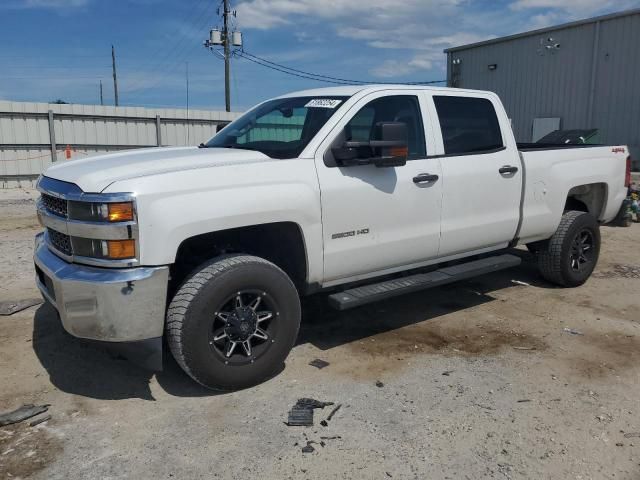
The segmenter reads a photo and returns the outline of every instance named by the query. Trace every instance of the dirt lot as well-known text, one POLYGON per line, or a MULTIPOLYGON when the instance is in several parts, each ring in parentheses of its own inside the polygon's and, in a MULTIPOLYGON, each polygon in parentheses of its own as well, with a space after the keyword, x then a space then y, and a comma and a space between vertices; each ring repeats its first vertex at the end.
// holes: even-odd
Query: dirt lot
MULTIPOLYGON (((627 229, 603 227, 603 252, 596 274, 585 286, 572 290, 558 289, 541 281, 532 265, 342 313, 330 310, 321 296, 305 300, 301 338, 280 374, 260 387, 218 396, 197 386, 167 357, 165 371, 154 376, 99 347, 72 338, 63 332, 52 308, 42 305, 0 319, 0 412, 28 403, 50 403, 51 420, 34 428, 25 423, 0 428, 0 478, 183 478, 342 479, 347 478, 478 479, 483 478, 640 479, 640 224, 627 229), (319 424, 331 409, 316 410, 316 427, 286 427, 286 412, 302 396, 343 404, 325 428, 319 424), (318 357, 331 363, 320 371, 307 363, 318 357), (311 440, 313 453, 300 451, 311 440), (564 328, 576 329, 581 335, 564 332, 564 328)), ((0 190, 0 301, 37 297, 31 260, 33 236, 37 230, 33 191, 0 190)))

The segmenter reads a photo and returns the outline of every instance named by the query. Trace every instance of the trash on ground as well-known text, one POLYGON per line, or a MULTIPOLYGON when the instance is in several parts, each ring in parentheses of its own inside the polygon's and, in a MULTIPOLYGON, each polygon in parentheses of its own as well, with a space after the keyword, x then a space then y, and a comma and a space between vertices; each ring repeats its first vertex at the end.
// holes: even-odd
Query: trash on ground
POLYGON ((624 436, 626 438, 636 438, 634 437, 640 438, 640 432, 628 432, 630 433, 625 433, 624 436))
POLYGON ((41 405, 37 406, 32 404, 26 404, 11 412, 0 414, 0 426, 3 426, 18 423, 47 411, 49 406, 50 405, 41 405))
POLYGON ((495 408, 490 406, 484 405, 478 403, 474 403, 475 406, 488 410, 495 410, 495 408))
POLYGON ((52 418, 51 415, 47 415, 36 419, 29 423, 30 427, 34 427, 42 423, 46 422, 52 418))
POLYGON ((377 380, 375 384, 376 386, 376 387, 380 388, 384 387, 384 383, 378 380, 378 382, 377 380))
POLYGON ((309 361, 309 365, 317 368, 320 369, 324 368, 330 365, 330 363, 321 359, 315 359, 310 362, 309 361))
POLYGON ((523 286, 531 286, 530 284, 522 281, 516 280, 511 280, 512 283, 523 286))
POLYGON ((307 442, 306 446, 302 447, 301 451, 304 453, 310 453, 314 452, 315 448, 311 445, 316 442, 311 441, 307 441, 307 442))
POLYGON ((519 350, 536 350, 536 347, 530 346, 532 347, 522 346, 513 346, 514 349, 519 350))
POLYGON ((450 371, 446 371, 441 374, 444 376, 451 376, 449 375, 455 371, 453 370, 448 370, 450 371))
POLYGON ((529 399, 521 399, 516 401, 519 403, 523 403, 530 402, 532 401, 529 399))
POLYGON ((0 302, 0 315, 7 316, 21 311, 33 306, 43 303, 43 299, 39 299, 28 299, 16 301, 8 301, 0 302))
POLYGON ((313 426, 313 410, 317 408, 322 408, 335 404, 332 402, 323 402, 309 398, 300 398, 289 412, 287 424, 289 426, 313 426))
POLYGON ((341 439, 342 437, 338 435, 334 436, 321 436, 320 439, 323 440, 328 440, 341 439))
POLYGON ((572 328, 565 327, 563 330, 564 332, 569 333, 573 335, 584 335, 584 333, 580 331, 576 330, 572 328))
POLYGON ((289 426, 313 426, 313 410, 306 407, 302 407, 294 406, 289 412, 287 424, 289 426))
POLYGON ((332 419, 335 414, 342 406, 342 404, 338 404, 330 413, 326 420, 329 421, 332 419))
POLYGON ((332 419, 336 412, 341 408, 342 404, 337 404, 329 414, 326 419, 323 420, 319 423, 323 426, 326 427, 328 426, 328 422, 332 419))
POLYGON ((313 409, 318 408, 325 408, 323 407, 334 405, 334 402, 324 402, 309 398, 301 398, 297 401, 296 406, 305 407, 313 409))

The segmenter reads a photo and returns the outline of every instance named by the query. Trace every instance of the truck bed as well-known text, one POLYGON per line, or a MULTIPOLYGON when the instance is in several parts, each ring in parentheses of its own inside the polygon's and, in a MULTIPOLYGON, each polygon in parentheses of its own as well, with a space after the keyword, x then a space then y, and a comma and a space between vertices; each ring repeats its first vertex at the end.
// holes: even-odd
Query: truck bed
POLYGON ((601 223, 607 223, 615 217, 626 194, 626 189, 624 185, 627 151, 625 146, 608 146, 585 144, 552 145, 546 144, 518 144, 524 166, 526 182, 524 193, 520 238, 523 243, 527 243, 548 238, 555 232, 563 213, 566 199, 575 187, 579 189, 574 192, 578 199, 587 205, 595 205, 593 213, 601 223))
POLYGON ((523 151, 553 150, 563 149, 578 148, 583 148, 602 147, 606 145, 592 144, 561 144, 539 143, 517 143, 518 150, 523 151))

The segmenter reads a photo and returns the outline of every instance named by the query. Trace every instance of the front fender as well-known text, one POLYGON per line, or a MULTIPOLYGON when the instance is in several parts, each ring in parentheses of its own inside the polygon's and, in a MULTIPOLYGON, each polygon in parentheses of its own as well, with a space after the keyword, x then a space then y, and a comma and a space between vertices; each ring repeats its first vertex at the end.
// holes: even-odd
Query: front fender
POLYGON ((308 265, 308 282, 320 281, 322 276, 322 234, 319 187, 313 161, 306 159, 293 159, 182 171, 177 173, 156 175, 118 182, 108 188, 112 191, 134 191, 137 197, 140 245, 140 264, 145 265, 164 265, 173 263, 180 245, 184 240, 202 234, 239 227, 279 222, 293 222, 299 226, 307 249, 308 265))

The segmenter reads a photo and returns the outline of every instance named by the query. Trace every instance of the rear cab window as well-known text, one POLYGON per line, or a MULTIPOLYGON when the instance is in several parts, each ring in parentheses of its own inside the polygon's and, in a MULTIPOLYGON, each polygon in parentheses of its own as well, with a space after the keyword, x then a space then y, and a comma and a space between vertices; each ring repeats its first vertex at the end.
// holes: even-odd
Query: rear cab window
POLYGON ((504 148, 504 144, 498 118, 494 107, 491 101, 485 98, 453 96, 434 96, 433 98, 441 128, 445 155, 462 155, 486 153, 504 148))

